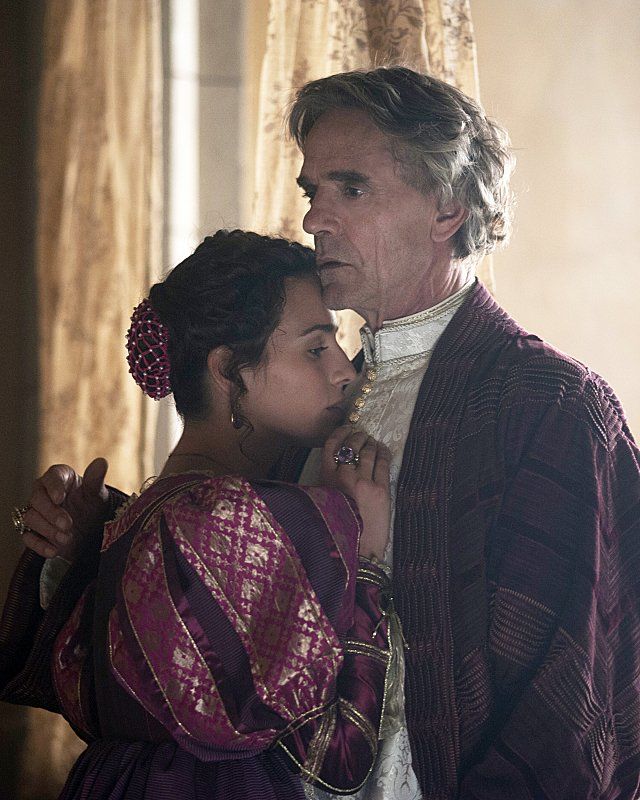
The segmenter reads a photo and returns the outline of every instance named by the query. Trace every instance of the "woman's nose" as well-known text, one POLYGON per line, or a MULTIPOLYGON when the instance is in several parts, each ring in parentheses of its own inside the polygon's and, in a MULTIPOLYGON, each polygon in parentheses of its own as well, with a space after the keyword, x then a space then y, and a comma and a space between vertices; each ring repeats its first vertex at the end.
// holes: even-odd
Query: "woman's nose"
POLYGON ((338 373, 338 378, 337 382, 341 387, 343 391, 354 381, 357 376, 357 372, 349 360, 344 356, 345 363, 342 366, 338 373))

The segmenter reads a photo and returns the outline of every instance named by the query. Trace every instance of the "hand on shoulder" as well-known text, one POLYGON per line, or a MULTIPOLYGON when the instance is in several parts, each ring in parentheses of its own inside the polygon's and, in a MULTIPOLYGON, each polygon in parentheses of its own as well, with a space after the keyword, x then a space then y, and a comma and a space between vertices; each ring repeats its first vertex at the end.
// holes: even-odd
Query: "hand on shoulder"
POLYGON ((102 526, 105 521, 109 506, 107 489, 104 481, 108 466, 104 458, 92 460, 81 477, 70 465, 60 464, 51 466, 35 481, 24 517, 25 530, 23 538, 24 545, 45 558, 60 556, 72 561, 80 541, 102 526))

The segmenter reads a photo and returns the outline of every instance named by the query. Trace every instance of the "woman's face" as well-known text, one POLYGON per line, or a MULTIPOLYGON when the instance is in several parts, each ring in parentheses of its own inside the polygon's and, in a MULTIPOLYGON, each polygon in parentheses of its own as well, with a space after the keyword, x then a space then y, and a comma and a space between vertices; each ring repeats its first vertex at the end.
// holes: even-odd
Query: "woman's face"
POLYGON ((286 300, 281 319, 266 347, 263 361, 256 369, 246 369, 241 372, 247 391, 240 399, 241 413, 250 420, 257 436, 276 439, 281 444, 293 443, 313 446, 321 444, 335 427, 343 421, 346 411, 345 388, 356 376, 355 370, 336 341, 336 326, 330 313, 322 302, 320 284, 315 277, 286 279, 286 300))

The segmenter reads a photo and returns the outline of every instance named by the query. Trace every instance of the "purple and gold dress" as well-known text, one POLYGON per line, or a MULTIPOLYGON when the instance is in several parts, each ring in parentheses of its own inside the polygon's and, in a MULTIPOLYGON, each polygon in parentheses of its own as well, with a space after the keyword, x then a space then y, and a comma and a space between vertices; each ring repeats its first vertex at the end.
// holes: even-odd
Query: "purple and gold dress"
POLYGON ((337 792, 352 792, 366 779, 376 756, 390 654, 385 606, 386 576, 374 565, 357 557, 360 521, 352 501, 337 491, 190 473, 161 479, 123 508, 116 519, 105 527, 99 559, 88 551, 75 561, 44 613, 35 599, 41 558, 26 553, 15 574, 0 629, 1 699, 59 710, 89 745, 72 769, 61 796, 67 800, 171 799, 303 798, 301 778, 337 792))

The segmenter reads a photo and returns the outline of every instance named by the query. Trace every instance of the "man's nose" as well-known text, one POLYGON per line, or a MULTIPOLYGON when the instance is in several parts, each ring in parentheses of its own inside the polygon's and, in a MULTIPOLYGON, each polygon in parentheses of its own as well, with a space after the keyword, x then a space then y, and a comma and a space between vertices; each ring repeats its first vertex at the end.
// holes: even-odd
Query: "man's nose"
POLYGON ((331 208, 330 203, 326 200, 317 196, 312 199, 310 207, 303 219, 303 229, 308 233, 312 235, 317 236, 327 233, 334 234, 337 229, 337 222, 336 217, 331 208))

